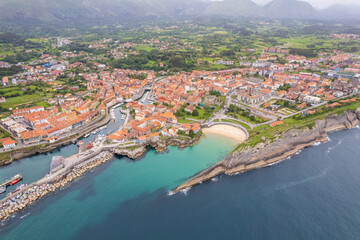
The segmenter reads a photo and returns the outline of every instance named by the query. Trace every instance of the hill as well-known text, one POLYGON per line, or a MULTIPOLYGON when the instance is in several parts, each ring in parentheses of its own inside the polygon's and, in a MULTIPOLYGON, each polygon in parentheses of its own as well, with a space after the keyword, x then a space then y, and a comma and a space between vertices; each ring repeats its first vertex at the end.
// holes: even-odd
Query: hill
POLYGON ((132 22, 148 20, 191 19, 198 17, 262 17, 277 19, 322 19, 326 17, 329 19, 340 19, 359 18, 360 7, 358 5, 350 6, 337 5, 324 10, 320 13, 312 7, 309 3, 297 0, 274 0, 263 7, 256 4, 251 0, 221 0, 217 1, 213 0, 61 0, 0 0, 0 23, 36 24, 42 23, 49 24, 56 24, 69 23, 78 25, 82 23, 94 23, 106 21, 119 22, 132 22))
POLYGON ((330 6, 326 9, 322 10, 321 12, 325 17, 334 19, 360 19, 360 4, 355 4, 347 5, 338 4, 330 6))
POLYGON ((309 3, 301 1, 295 0, 274 0, 263 7, 266 11, 268 16, 272 18, 293 19, 319 19, 320 15, 318 11, 313 8, 309 3))
POLYGON ((250 0, 225 0, 223 1, 212 1, 207 7, 203 13, 203 15, 212 16, 218 16, 247 17, 251 16, 252 17, 257 16, 255 17, 264 16, 264 9, 259 6, 250 0))

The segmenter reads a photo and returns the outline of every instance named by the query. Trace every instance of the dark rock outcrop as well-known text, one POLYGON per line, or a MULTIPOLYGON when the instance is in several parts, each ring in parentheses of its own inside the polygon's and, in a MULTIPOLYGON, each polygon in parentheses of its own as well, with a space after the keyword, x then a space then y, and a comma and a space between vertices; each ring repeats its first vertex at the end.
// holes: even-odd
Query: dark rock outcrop
POLYGON ((175 192, 194 186, 201 182, 206 181, 222 173, 231 174, 248 171, 253 169, 270 165, 282 160, 294 154, 304 148, 312 145, 317 142, 322 142, 327 141, 327 133, 330 132, 339 130, 352 128, 360 123, 360 108, 355 112, 348 111, 338 116, 332 116, 322 120, 318 120, 312 129, 307 128, 303 129, 292 129, 282 135, 282 137, 272 143, 266 145, 262 143, 253 148, 237 151, 230 154, 221 161, 200 173, 198 175, 176 188, 175 192))

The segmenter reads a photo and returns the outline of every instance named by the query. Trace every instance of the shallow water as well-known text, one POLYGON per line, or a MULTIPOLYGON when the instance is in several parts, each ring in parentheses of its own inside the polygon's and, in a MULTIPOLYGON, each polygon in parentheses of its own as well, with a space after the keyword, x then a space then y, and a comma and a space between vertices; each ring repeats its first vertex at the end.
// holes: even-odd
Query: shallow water
POLYGON ((330 134, 331 141, 304 149, 301 153, 273 166, 233 176, 221 176, 193 188, 185 194, 181 193, 169 196, 168 191, 186 180, 192 175, 224 157, 234 146, 233 142, 223 137, 215 135, 208 136, 195 146, 182 150, 172 147, 166 153, 158 154, 151 150, 139 161, 131 161, 126 158, 116 158, 88 173, 82 178, 62 191, 52 194, 16 216, 0 229, 0 239, 165 239, 360 239, 360 150, 359 145, 360 129, 351 129, 330 134))

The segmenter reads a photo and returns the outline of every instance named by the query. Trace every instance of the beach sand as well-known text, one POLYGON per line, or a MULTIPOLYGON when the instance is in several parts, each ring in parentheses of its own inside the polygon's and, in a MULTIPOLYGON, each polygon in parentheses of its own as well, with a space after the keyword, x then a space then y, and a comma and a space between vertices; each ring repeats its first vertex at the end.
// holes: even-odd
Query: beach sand
POLYGON ((246 133, 242 130, 238 128, 232 126, 226 125, 214 125, 209 128, 205 128, 203 129, 203 133, 208 134, 208 133, 213 134, 217 134, 225 136, 231 138, 237 142, 240 143, 245 141, 246 137, 246 133))

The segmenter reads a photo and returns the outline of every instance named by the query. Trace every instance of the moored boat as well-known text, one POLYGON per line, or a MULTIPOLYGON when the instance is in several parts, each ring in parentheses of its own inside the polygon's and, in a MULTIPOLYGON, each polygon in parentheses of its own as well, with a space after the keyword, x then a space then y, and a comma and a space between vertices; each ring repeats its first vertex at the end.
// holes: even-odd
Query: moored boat
POLYGON ((6 186, 4 185, 0 187, 0 193, 4 193, 6 190, 6 186))
POLYGON ((14 180, 10 182, 10 186, 15 184, 21 180, 22 179, 17 179, 15 180, 14 180))
POLYGON ((16 175, 10 179, 10 181, 9 185, 13 185, 20 181, 22 178, 23 177, 19 174, 16 175))

